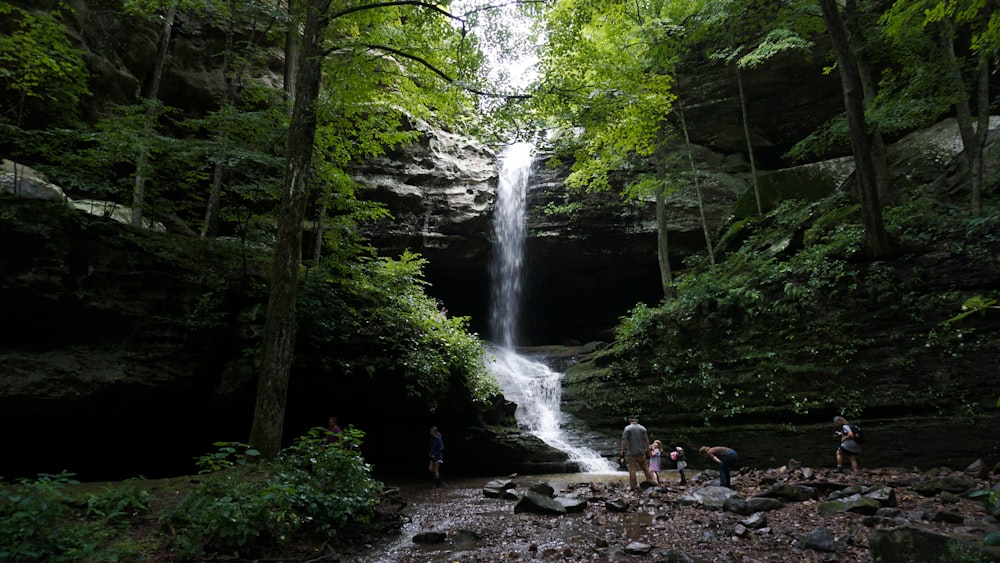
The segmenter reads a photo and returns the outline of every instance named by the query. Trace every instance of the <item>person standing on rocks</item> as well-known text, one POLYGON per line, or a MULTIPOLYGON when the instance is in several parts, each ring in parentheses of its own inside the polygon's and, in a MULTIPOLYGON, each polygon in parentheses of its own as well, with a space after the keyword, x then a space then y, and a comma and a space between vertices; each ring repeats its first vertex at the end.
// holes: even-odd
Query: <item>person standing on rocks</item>
POLYGON ((841 428, 835 433, 840 439, 840 444, 836 452, 836 472, 843 472, 843 455, 849 456, 850 463, 854 474, 858 474, 858 466, 857 455, 861 452, 861 448, 857 441, 850 424, 843 416, 836 416, 833 420, 834 424, 841 428))
POLYGON ((678 443, 672 443, 669 448, 669 457, 674 463, 677 470, 678 470, 681 486, 686 486, 686 478, 684 470, 687 466, 687 462, 685 458, 685 453, 683 447, 678 443))
POLYGON ((624 429, 621 442, 621 455, 626 457, 629 471, 629 483, 632 490, 637 489, 637 473, 640 468, 644 474, 647 483, 654 484, 654 479, 650 471, 646 456, 650 446, 646 428, 638 423, 638 415, 631 415, 628 419, 629 424, 624 429))
POLYGON ((663 450, 662 442, 659 440, 654 440, 650 447, 649 466, 650 473, 652 474, 654 483, 659 484, 659 476, 658 474, 662 466, 661 466, 663 450))
POLYGON ((432 488, 437 488, 443 485, 440 476, 440 466, 443 462, 443 454, 444 448, 443 439, 441 434, 436 426, 431 426, 430 431, 429 463, 428 470, 431 474, 433 479, 432 488))
POLYGON ((707 447, 709 446, 701 446, 698 451, 705 457, 719 464, 720 480, 721 487, 731 488, 730 469, 738 459, 738 454, 734 449, 723 446, 707 447))

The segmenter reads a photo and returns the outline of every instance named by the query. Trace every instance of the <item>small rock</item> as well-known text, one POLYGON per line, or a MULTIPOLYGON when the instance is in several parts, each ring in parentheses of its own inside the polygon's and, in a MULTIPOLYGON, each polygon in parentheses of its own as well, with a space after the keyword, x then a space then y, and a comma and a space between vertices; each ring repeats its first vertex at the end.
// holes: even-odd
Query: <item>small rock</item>
POLYGON ((652 549, 651 545, 640 542, 632 542, 627 545, 624 549, 625 552, 632 555, 644 555, 649 553, 652 549))
POLYGON ((824 552, 835 553, 843 551, 846 547, 842 541, 836 540, 833 534, 828 530, 822 527, 817 527, 800 539, 805 548, 824 552))
POLYGON ((977 459, 965 469, 965 473, 971 477, 981 479, 987 478, 989 474, 989 469, 982 459, 977 459))

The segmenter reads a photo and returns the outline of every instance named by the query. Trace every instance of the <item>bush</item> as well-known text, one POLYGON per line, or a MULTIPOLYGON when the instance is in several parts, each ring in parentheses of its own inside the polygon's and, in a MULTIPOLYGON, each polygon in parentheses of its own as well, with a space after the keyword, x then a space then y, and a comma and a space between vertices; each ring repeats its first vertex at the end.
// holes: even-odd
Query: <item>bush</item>
POLYGON ((21 480, 16 484, 0 488, 0 561, 67 561, 91 559, 96 546, 90 526, 72 519, 73 509, 67 487, 79 483, 71 478, 73 474, 64 472, 56 475, 43 474, 36 480, 21 480))
POLYGON ((333 536, 348 526, 370 522, 382 485, 370 476, 371 468, 358 453, 364 433, 350 426, 342 432, 344 446, 327 445, 325 428, 315 428, 281 453, 276 460, 254 464, 243 463, 248 448, 242 444, 222 443, 219 454, 200 457, 198 464, 212 472, 171 511, 161 518, 161 530, 171 535, 171 546, 175 556, 186 559, 219 553, 238 554, 243 550, 287 543, 292 539, 314 534, 325 537, 333 536))

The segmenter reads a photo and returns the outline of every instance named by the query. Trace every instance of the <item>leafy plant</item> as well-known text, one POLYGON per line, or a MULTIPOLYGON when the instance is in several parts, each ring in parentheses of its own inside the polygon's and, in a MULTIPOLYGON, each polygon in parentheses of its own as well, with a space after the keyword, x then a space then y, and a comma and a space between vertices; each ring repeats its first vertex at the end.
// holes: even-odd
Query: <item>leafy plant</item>
POLYGON ((270 545, 286 543, 293 538, 311 534, 327 537, 334 535, 349 525, 362 525, 370 521, 381 485, 371 477, 371 468, 358 453, 364 432, 348 426, 342 433, 343 447, 327 444, 327 428, 314 428, 281 453, 276 460, 247 465, 239 461, 248 450, 240 443, 219 443, 219 452, 199 458, 199 465, 209 468, 222 468, 211 473, 170 512, 161 519, 161 530, 170 535, 170 544, 179 559, 199 558, 211 553, 235 553, 263 542, 270 545))
POLYGON ((64 472, 57 474, 42 474, 35 480, 22 479, 15 484, 0 488, 0 561, 27 562, 46 560, 72 561, 90 559, 97 544, 89 526, 75 522, 71 518, 73 511, 67 487, 78 484, 71 473, 64 472))
POLYGON ((248 445, 236 442, 216 442, 212 444, 218 448, 216 452, 200 456, 196 461, 200 474, 212 473, 233 467, 239 465, 246 465, 248 461, 254 459, 261 454, 258 451, 251 448, 248 445))
MULTIPOLYGON (((982 504, 987 513, 995 518, 1000 518, 1000 487, 995 486, 991 489, 984 489, 973 491, 969 494, 969 498, 978 498, 982 504)), ((985 535, 984 544, 988 546, 1000 546, 1000 530, 992 530, 985 535)))

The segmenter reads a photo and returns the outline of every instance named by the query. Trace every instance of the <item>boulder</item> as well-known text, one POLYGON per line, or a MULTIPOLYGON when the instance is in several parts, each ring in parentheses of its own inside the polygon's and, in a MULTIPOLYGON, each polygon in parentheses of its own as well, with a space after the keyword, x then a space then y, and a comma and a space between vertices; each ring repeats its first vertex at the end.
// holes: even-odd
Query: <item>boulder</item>
POLYGON ((832 553, 843 551, 846 547, 844 540, 838 540, 828 529, 821 527, 816 527, 810 532, 804 535, 800 539, 800 543, 803 548, 818 551, 832 553))
POLYGON ((488 498, 500 498, 504 492, 506 492, 516 488, 516 484, 512 481, 508 479, 498 479, 496 480, 492 480, 485 484, 483 488, 483 495, 488 498))
POLYGON ((869 515, 874 515, 880 507, 878 501, 858 494, 833 500, 829 500, 819 503, 818 508, 820 514, 824 516, 830 516, 839 512, 848 512, 869 515))
POLYGON ((725 507, 726 501, 732 498, 740 498, 739 493, 726 487, 716 486, 707 486, 690 492, 677 498, 678 503, 690 505, 697 505, 708 509, 721 510, 725 507))
POLYGON ((781 499, 793 502, 800 502, 817 498, 818 494, 817 489, 809 486, 784 483, 780 483, 773 486, 766 492, 758 496, 781 499))
POLYGON ((880 528, 872 531, 869 542, 873 559, 882 563, 908 563, 914 561, 932 561, 940 563, 984 563, 997 561, 997 556, 970 542, 917 526, 900 526, 893 528, 880 528))
POLYGON ((567 512, 567 508, 557 501, 551 498, 528 490, 514 506, 514 513, 517 514, 525 512, 550 515, 565 515, 567 512))
POLYGON ((584 512, 589 503, 587 499, 574 495, 565 496, 555 497, 555 500, 564 507, 567 513, 579 513, 584 512))
POLYGON ((10 194, 17 197, 50 201, 66 204, 69 200, 62 188, 54 184, 49 183, 42 174, 29 167, 3 158, 0 162, 0 194, 10 194))
POLYGON ((947 475, 920 479, 912 484, 911 488, 915 491, 927 496, 933 496, 943 491, 954 493, 964 493, 969 491, 977 486, 976 482, 966 474, 954 472, 947 475))

